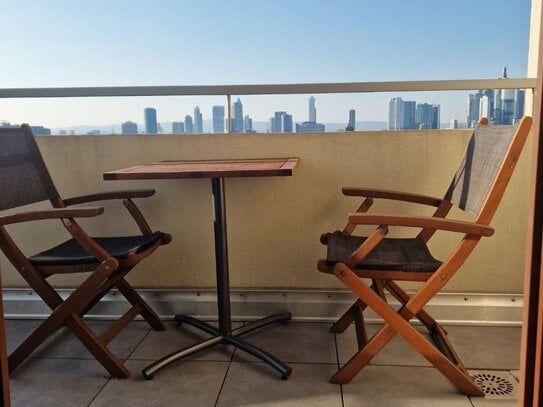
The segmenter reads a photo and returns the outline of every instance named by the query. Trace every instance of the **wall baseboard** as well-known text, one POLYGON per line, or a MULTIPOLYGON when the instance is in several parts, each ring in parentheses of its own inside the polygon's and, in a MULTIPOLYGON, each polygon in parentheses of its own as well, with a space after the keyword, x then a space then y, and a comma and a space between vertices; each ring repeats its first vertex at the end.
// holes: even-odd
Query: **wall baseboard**
MULTIPOLYGON (((352 293, 340 290, 231 290, 231 308, 233 320, 253 320, 273 313, 290 311, 296 321, 334 321, 354 302, 355 298, 352 293)), ((508 294, 440 293, 431 300, 425 308, 437 321, 449 325, 488 325, 521 326, 523 301, 522 295, 508 294)), ((216 290, 166 289, 162 290, 140 289, 139 293, 160 316, 166 320, 172 319, 175 314, 187 314, 206 320, 217 320, 216 290)), ((9 319, 42 319, 47 317, 50 311, 35 292, 28 289, 3 289, 3 296, 5 317, 9 319)), ((119 293, 113 291, 107 295, 88 314, 88 318, 105 319, 116 319, 127 310, 127 303, 119 293)), ((367 322, 377 322, 382 320, 372 312, 367 312, 366 318, 367 322)), ((58 291, 64 299, 71 293, 72 289, 62 289, 58 291)), ((392 297, 389 302, 393 307, 399 304, 392 297)))

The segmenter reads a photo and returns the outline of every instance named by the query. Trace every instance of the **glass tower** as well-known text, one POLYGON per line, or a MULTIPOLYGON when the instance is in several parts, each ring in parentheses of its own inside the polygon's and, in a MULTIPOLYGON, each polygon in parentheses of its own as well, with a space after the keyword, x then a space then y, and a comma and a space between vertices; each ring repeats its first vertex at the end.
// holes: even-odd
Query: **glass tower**
POLYGON ((145 107, 144 112, 145 132, 148 134, 156 134, 158 129, 157 122, 157 120, 156 109, 152 108, 146 108, 145 107))
POLYGON ((224 133, 225 129, 225 110, 224 106, 213 106, 212 109, 213 132, 214 133, 224 133))

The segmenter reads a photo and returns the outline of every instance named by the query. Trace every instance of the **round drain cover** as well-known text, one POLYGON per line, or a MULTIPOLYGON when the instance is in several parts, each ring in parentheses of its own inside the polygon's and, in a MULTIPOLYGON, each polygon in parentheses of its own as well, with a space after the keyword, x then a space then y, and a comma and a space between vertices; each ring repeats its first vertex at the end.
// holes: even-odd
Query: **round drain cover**
POLYGON ((495 374, 479 373, 472 376, 472 380, 478 385, 485 394, 492 395, 507 395, 511 394, 514 388, 512 383, 508 379, 499 376, 495 374))

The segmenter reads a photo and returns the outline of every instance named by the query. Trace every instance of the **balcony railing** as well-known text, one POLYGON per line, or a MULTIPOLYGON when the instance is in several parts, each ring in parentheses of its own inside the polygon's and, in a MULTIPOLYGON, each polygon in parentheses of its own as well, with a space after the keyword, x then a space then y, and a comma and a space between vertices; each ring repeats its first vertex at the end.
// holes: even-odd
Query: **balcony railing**
POLYGON ((493 89, 534 89, 536 85, 536 78, 501 78, 499 79, 471 79, 449 80, 411 81, 326 83, 286 84, 258 84, 236 85, 146 86, 114 87, 64 87, 42 88, 0 88, 0 98, 55 98, 78 97, 125 97, 158 96, 226 96, 228 109, 228 132, 232 129, 231 95, 277 95, 310 94, 372 93, 383 92, 436 91, 447 91, 493 89))

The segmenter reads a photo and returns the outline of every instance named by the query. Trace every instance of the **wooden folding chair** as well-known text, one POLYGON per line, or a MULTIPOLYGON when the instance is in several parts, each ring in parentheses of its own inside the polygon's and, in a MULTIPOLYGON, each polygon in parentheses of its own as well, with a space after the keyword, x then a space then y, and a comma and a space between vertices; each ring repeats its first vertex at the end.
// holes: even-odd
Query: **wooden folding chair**
POLYGON ((351 323, 355 323, 359 350, 330 380, 335 383, 346 384, 398 333, 441 372, 465 395, 484 396, 483 392, 475 385, 447 337, 446 331, 422 308, 439 292, 458 270, 483 236, 491 236, 495 231, 489 224, 505 191, 528 134, 532 121, 530 117, 523 117, 517 126, 488 126, 486 118, 481 120, 470 139, 465 156, 443 199, 409 193, 363 188, 342 188, 345 195, 365 198, 355 214, 348 214, 348 222, 343 231, 321 235, 321 242, 327 245, 327 258, 319 260, 317 267, 319 271, 334 274, 359 298, 331 328, 332 332, 343 332, 351 323), (367 213, 375 198, 379 198, 432 206, 436 208, 433 216, 409 216, 367 213), (437 230, 459 233, 461 238, 457 246, 444 262, 436 260, 428 250, 427 242, 437 230), (364 325, 363 311, 368 306, 384 319, 385 325, 369 340, 364 325), (397 226, 422 229, 415 238, 387 238, 388 228, 397 226), (453 204, 475 217, 473 222, 445 219, 453 204), (414 281, 424 283, 411 297, 395 281, 414 281), (378 225, 377 229, 367 237, 352 236, 357 225, 378 225), (430 342, 409 323, 414 316, 427 328, 434 343, 430 342), (386 303, 385 290, 398 300, 402 306, 397 311, 386 303), (366 284, 361 278, 371 279, 371 285, 366 284))
POLYGON ((19 128, 0 128, 0 210, 13 209, 28 204, 49 200, 52 205, 52 209, 10 213, 0 217, 0 248, 30 286, 52 310, 51 314, 9 357, 9 372, 17 368, 45 339, 63 326, 67 326, 113 377, 122 378, 129 376, 129 372, 120 360, 107 348, 107 344, 136 316, 140 315, 156 330, 163 330, 164 326, 158 317, 125 279, 125 275, 143 259, 150 255, 161 245, 169 242, 172 238, 165 233, 152 231, 132 199, 153 196, 154 190, 143 190, 108 192, 65 199, 60 197, 49 174, 29 126, 24 124, 19 128), (91 238, 86 233, 74 218, 96 216, 103 213, 104 207, 88 207, 68 208, 73 205, 114 199, 121 199, 143 234, 136 236, 107 237, 91 238), (8 233, 6 226, 22 222, 43 220, 59 219, 72 238, 57 246, 29 257, 22 252, 8 233), (82 317, 114 287, 131 303, 130 309, 98 337, 85 323, 82 317), (47 277, 58 273, 90 273, 65 301, 47 281, 47 277))

